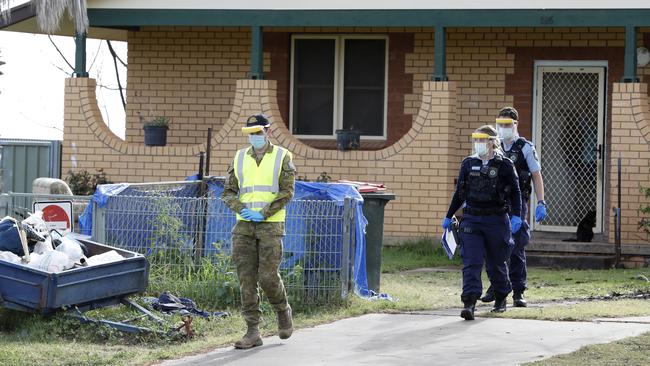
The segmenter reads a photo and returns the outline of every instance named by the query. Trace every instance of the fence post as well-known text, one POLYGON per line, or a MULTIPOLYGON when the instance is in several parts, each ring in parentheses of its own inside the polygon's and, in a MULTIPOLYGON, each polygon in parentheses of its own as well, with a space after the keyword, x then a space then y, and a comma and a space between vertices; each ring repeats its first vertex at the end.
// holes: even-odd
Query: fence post
POLYGON ((101 243, 106 243, 105 218, 105 208, 100 208, 98 204, 92 200, 91 204, 93 205, 92 230, 92 240, 101 243))
POLYGON ((354 239, 354 212, 353 205, 354 201, 349 197, 344 198, 343 225, 343 231, 341 255, 341 298, 346 299, 350 288, 351 268, 353 268, 353 263, 350 259, 354 257, 351 253, 352 244, 354 239))

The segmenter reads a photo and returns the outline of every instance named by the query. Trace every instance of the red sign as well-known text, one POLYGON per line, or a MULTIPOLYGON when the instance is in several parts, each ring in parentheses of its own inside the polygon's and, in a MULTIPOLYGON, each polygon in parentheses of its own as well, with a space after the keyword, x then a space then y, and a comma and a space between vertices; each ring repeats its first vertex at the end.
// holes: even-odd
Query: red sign
POLYGON ((34 202, 34 211, 43 211, 43 219, 46 223, 49 229, 56 229, 62 233, 66 232, 70 232, 73 230, 72 223, 73 223, 72 216, 72 201, 50 201, 46 202, 34 202))

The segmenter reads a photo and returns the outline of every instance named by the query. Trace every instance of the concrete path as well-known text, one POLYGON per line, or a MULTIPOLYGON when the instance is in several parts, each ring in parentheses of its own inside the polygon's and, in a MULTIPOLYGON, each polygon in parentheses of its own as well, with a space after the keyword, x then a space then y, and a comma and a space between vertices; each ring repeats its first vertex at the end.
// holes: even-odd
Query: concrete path
POLYGON ((650 331, 650 317, 626 319, 619 323, 613 322, 561 322, 526 320, 478 318, 474 321, 463 321, 456 312, 441 311, 437 312, 406 314, 373 314, 343 320, 311 328, 297 330, 289 340, 281 341, 277 336, 264 339, 264 345, 248 350, 236 350, 232 347, 217 349, 208 353, 165 362, 160 365, 169 366, 212 365, 248 365, 252 366, 279 365, 400 365, 515 365, 574 351, 587 344, 606 343, 650 331))

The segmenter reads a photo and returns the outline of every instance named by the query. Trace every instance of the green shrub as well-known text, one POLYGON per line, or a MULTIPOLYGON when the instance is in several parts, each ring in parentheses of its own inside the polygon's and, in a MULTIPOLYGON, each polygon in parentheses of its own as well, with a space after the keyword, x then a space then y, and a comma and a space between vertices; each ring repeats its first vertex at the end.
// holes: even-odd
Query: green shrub
POLYGON ((81 170, 76 172, 69 171, 65 179, 72 191, 74 195, 92 195, 95 191, 97 186, 101 184, 107 184, 111 183, 102 169, 99 169, 97 173, 92 174, 85 170, 81 170))
POLYGON ((168 127, 170 123, 170 119, 167 117, 162 116, 158 116, 156 117, 150 121, 144 122, 144 127, 168 127))

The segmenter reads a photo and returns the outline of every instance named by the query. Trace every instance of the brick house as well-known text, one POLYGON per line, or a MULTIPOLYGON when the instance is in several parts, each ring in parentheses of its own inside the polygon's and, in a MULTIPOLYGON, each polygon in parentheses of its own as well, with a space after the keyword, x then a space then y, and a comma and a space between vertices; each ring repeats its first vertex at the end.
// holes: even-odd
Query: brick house
MULTIPOLYGON (((447 208, 460 160, 470 152, 470 131, 483 124, 490 123, 503 105, 513 105, 520 111, 520 134, 535 143, 542 161, 550 216, 542 225, 533 224, 537 240, 570 237, 579 221, 590 211, 596 211, 596 241, 611 248, 615 238, 613 207, 618 207, 617 158, 622 157, 621 238, 628 254, 650 254, 649 236, 638 229, 640 204, 648 203, 638 186, 650 186, 650 115, 646 78, 650 77, 650 65, 637 65, 637 48, 650 46, 650 7, 643 9, 634 0, 624 0, 609 9, 595 9, 566 2, 546 1, 544 7, 531 1, 518 2, 519 9, 507 9, 505 1, 476 6, 475 2, 460 0, 454 10, 417 0, 410 8, 394 1, 381 8, 369 1, 325 2, 299 6, 288 1, 255 1, 229 6, 198 0, 185 2, 88 0, 90 27, 88 37, 128 41, 128 74, 126 141, 115 136, 103 122, 95 98, 96 82, 85 76, 84 35, 78 36, 77 76, 66 81, 63 169, 103 169, 113 181, 135 182, 182 179, 196 170, 197 154, 206 149, 206 128, 213 127, 210 173, 222 175, 236 150, 247 142, 238 129, 249 114, 264 112, 275 122, 274 140, 293 151, 300 174, 314 180, 323 171, 335 178, 385 183, 398 196, 386 210, 385 236, 394 239, 428 236, 441 232, 439 224, 447 208), (172 119, 166 147, 145 147, 139 114, 149 111, 172 119), (336 151, 335 130, 353 127, 362 130, 361 150, 336 151)), ((19 8, 6 30, 37 32, 30 8, 19 8)), ((62 33, 72 35, 65 23, 62 33)))

